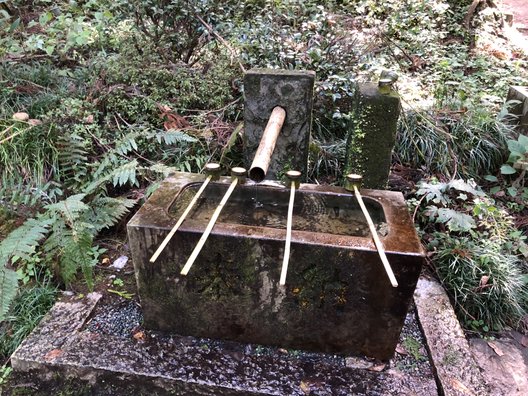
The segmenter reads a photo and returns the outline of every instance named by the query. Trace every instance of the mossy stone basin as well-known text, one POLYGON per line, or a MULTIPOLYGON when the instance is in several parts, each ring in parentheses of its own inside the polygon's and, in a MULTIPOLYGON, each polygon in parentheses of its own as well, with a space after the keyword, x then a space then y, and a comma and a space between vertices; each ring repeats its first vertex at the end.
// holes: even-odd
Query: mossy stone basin
POLYGON ((167 179, 128 223, 128 232, 141 303, 146 327, 178 334, 349 355, 364 355, 386 360, 392 356, 423 264, 424 254, 401 193, 377 190, 363 190, 364 201, 377 227, 399 285, 396 289, 391 286, 368 230, 366 222, 354 197, 341 187, 301 184, 295 199, 291 252, 286 285, 281 287, 279 281, 284 249, 285 227, 289 189, 278 185, 256 185, 251 182, 237 187, 224 209, 196 261, 186 277, 179 273, 203 232, 212 213, 229 185, 230 178, 223 178, 207 186, 203 196, 155 263, 150 263, 149 259, 177 220, 205 177, 188 173, 177 173, 167 179))

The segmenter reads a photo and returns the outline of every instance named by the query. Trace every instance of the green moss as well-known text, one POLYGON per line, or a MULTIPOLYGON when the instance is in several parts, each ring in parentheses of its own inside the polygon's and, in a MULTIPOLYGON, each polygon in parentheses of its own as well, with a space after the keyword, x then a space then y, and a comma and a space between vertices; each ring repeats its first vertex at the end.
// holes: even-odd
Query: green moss
POLYGON ((345 173, 357 173, 364 176, 364 186, 368 188, 385 188, 388 178, 392 149, 394 145, 399 111, 399 96, 394 92, 385 95, 380 93, 376 84, 366 84, 361 86, 355 97, 355 106, 350 117, 345 166, 345 173))

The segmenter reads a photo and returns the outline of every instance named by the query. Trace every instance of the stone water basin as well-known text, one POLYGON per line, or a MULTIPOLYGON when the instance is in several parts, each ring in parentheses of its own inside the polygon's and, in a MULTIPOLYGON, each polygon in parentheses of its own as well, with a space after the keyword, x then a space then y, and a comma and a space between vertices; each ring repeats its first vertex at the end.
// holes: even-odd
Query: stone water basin
POLYGON ((195 207, 156 262, 150 264, 149 259, 180 216, 206 176, 177 172, 166 180, 129 222, 128 232, 144 319, 145 327, 179 334, 347 355, 363 355, 385 360, 393 355, 424 259, 424 254, 401 193, 377 190, 362 190, 365 203, 377 227, 399 285, 393 289, 386 275, 356 199, 341 187, 301 184, 295 199, 291 252, 286 286, 280 287, 279 280, 284 250, 285 228, 289 189, 279 185, 257 185, 251 182, 238 186, 226 205, 204 247, 187 276, 179 273, 203 232, 211 215, 227 189, 231 179, 226 177, 209 185, 195 207))

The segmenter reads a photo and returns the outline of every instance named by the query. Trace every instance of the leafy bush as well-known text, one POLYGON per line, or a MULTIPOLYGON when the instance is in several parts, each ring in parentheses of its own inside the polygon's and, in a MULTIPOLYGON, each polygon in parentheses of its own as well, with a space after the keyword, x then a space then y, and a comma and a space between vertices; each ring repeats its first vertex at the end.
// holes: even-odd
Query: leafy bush
POLYGON ((44 278, 21 291, 14 301, 7 317, 0 325, 0 356, 10 356, 21 342, 34 328, 51 307, 54 303, 57 295, 57 290, 48 279, 44 278))
POLYGON ((434 258, 435 267, 442 283, 455 302, 455 308, 466 324, 474 321, 482 323, 483 331, 500 330, 507 325, 516 326, 518 321, 527 314, 528 294, 528 275, 522 271, 520 259, 515 255, 502 252, 502 248, 495 243, 485 240, 477 241, 467 238, 454 239, 444 234, 441 238, 442 242, 434 258))
POLYGON ((134 0, 132 1, 119 1, 116 8, 120 13, 134 17, 134 25, 138 33, 133 36, 137 48, 142 54, 150 51, 154 51, 167 62, 175 63, 180 62, 191 65, 197 62, 200 58, 201 49, 209 42, 209 33, 205 25, 200 21, 199 17, 211 23, 222 2, 216 1, 209 1, 201 2, 185 0, 150 0, 142 1, 134 0))
POLYGON ((433 251, 432 262, 443 285, 450 295, 459 316, 468 327, 486 331, 501 330, 505 325, 516 326, 518 321, 528 312, 528 275, 521 259, 528 256, 528 247, 525 242, 526 238, 515 228, 511 216, 473 183, 467 183, 461 180, 454 180, 448 183, 420 183, 417 195, 421 199, 414 201, 416 214, 425 234, 423 236, 429 250, 433 251))
POLYGON ((395 149, 395 153, 400 161, 413 167, 426 169, 430 173, 455 177, 474 178, 486 173, 494 172, 504 161, 507 148, 507 139, 513 132, 512 127, 500 120, 492 117, 477 108, 473 108, 465 114, 438 111, 424 112, 407 112, 401 116, 395 149))
POLYGON ((85 51, 92 47, 101 48, 108 44, 110 40, 107 35, 115 24, 112 13, 108 9, 109 4, 101 0, 90 0, 82 7, 77 7, 60 2, 58 4, 47 2, 15 2, 10 12, 4 12, 0 21, 0 56, 8 54, 14 56, 21 56, 32 53, 45 54, 61 60, 82 58, 85 51))
POLYGON ((118 114, 129 123, 147 121, 155 125, 161 125, 164 120, 161 117, 160 105, 168 105, 179 112, 189 110, 219 109, 233 101, 239 94, 233 87, 234 82, 241 77, 240 71, 231 65, 229 57, 222 51, 202 57, 200 67, 177 67, 173 65, 163 63, 160 58, 150 55, 139 58, 132 48, 123 54, 107 59, 104 68, 100 73, 105 78, 99 82, 105 87, 94 92, 94 96, 103 115, 113 116, 118 114))

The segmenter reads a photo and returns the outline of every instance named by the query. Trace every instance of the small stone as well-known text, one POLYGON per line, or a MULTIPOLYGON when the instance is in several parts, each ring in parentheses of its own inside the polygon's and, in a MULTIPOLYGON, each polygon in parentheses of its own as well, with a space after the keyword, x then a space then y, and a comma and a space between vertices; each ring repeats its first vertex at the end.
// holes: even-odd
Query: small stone
POLYGON ((380 363, 382 364, 373 365, 373 366, 368 368, 369 371, 379 372, 384 370, 386 368, 386 364, 384 363, 380 363))
POLYGON ((365 359, 357 357, 348 357, 345 359, 345 363, 346 367, 350 368, 363 369, 367 369, 371 368, 373 364, 365 359))
POLYGON ((120 256, 119 258, 114 261, 114 262, 110 267, 120 270, 124 268, 128 261, 128 257, 126 256, 120 256))
POLYGON ((28 113, 22 112, 18 112, 13 114, 12 118, 17 121, 27 121, 29 120, 29 116, 28 113))

